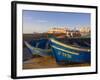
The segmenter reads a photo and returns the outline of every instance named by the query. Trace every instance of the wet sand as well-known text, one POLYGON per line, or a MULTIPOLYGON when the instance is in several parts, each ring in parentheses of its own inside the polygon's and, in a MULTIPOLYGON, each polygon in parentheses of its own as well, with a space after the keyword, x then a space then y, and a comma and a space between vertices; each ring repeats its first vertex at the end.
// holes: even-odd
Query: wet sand
POLYGON ((29 60, 23 62, 23 69, 37 69, 41 68, 39 69, 44 68, 53 68, 66 67, 77 67, 90 66, 90 64, 88 63, 78 63, 80 64, 70 63, 65 65, 61 65, 57 64, 54 58, 49 56, 50 57, 41 57, 33 58, 29 60))

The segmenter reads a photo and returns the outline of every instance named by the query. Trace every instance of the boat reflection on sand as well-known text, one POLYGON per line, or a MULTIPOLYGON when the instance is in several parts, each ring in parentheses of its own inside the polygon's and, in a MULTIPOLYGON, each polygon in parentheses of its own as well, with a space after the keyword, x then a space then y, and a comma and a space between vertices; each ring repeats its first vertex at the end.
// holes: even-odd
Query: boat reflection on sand
POLYGON ((82 42, 82 45, 79 45, 79 43, 77 43, 77 42, 79 39, 76 40, 76 43, 75 40, 74 40, 75 45, 68 45, 68 44, 65 44, 54 38, 50 38, 51 43, 50 44, 52 48, 53 54, 56 59, 56 61, 58 64, 66 64, 70 62, 72 62, 73 63, 74 62, 74 63, 90 63, 91 54, 90 53, 91 51, 90 51, 90 46, 89 43, 86 42, 85 43, 84 42, 82 42), (88 45, 86 46, 86 44, 85 43, 87 43, 88 45), (84 43, 84 46, 82 46, 83 44, 84 43), (77 45, 76 45, 77 44, 77 45))

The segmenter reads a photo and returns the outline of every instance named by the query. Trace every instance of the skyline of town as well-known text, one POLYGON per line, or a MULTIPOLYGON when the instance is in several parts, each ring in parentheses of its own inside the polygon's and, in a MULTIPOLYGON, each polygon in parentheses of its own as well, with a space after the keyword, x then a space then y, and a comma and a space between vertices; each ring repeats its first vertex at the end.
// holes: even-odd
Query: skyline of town
POLYGON ((77 13, 65 12, 67 13, 63 12, 49 12, 39 11, 23 10, 23 33, 29 33, 38 32, 42 33, 47 31, 52 28, 62 28, 77 29, 83 27, 90 27, 90 14, 88 13, 77 13))

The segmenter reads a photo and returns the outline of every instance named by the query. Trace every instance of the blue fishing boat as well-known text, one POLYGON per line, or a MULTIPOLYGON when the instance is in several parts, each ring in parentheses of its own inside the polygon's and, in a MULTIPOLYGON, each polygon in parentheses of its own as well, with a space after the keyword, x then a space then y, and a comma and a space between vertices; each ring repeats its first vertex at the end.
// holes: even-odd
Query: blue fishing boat
POLYGON ((76 42, 81 40, 77 39, 75 43, 75 39, 74 41, 72 38, 73 42, 71 42, 70 46, 68 42, 68 44, 63 43, 58 40, 54 38, 50 38, 51 43, 50 43, 53 53, 53 54, 55 58, 57 63, 60 64, 64 64, 62 63, 66 64, 70 62, 73 63, 90 63, 91 57, 90 51, 91 53, 90 48, 90 46, 87 42, 84 43, 86 43, 88 44, 84 44, 84 45, 82 44, 85 42, 82 41, 83 43, 77 43, 79 42, 76 42), (75 44, 72 44, 73 43, 75 44))
POLYGON ((42 57, 47 56, 52 56, 52 52, 50 47, 49 40, 47 39, 39 39, 37 40, 33 40, 29 42, 25 41, 24 42, 28 49, 31 51, 32 55, 35 55, 44 56, 42 57))

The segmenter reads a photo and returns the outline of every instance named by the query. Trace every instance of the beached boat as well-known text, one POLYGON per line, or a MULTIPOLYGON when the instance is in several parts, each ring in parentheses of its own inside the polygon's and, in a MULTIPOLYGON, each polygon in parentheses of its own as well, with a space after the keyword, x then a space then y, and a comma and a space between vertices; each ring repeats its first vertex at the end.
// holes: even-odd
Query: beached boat
POLYGON ((25 41, 24 42, 27 47, 31 52, 33 55, 47 56, 52 56, 52 52, 49 45, 49 40, 45 39, 41 39, 37 40, 32 40, 32 41, 28 43, 29 42, 25 41))
MULTIPOLYGON (((76 41, 74 40, 74 44, 70 44, 69 46, 69 44, 65 44, 54 38, 50 38, 51 43, 50 43, 53 53, 54 57, 56 58, 56 62, 60 64, 61 64, 65 63, 63 64, 67 63, 66 64, 70 62, 74 63, 72 62, 77 63, 90 63, 91 57, 91 53, 90 55, 91 50, 90 52, 90 46, 86 46, 86 44, 83 45, 84 42, 82 43, 75 42, 76 41)), ((76 40, 77 41, 79 41, 79 39, 76 40)), ((87 44, 89 45, 88 42, 87 44)))

